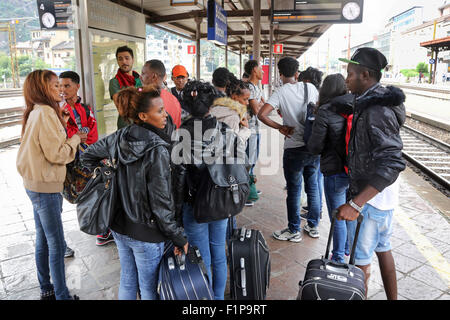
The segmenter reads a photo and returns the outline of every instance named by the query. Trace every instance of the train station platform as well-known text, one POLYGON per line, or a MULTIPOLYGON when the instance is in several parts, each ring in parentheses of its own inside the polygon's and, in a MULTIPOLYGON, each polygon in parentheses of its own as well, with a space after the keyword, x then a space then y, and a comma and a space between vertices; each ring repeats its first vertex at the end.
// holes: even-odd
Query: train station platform
MULTIPOLYGON (((394 231, 391 239, 397 274, 399 300, 450 300, 450 199, 442 195, 408 168, 400 175, 400 204, 394 214, 394 231)), ((301 243, 278 241, 272 237, 272 232, 287 226, 285 182, 282 169, 282 138, 277 131, 263 130, 261 162, 257 169, 258 187, 263 193, 254 207, 244 209, 237 219, 238 225, 261 230, 270 248, 272 268, 267 300, 291 300, 296 298, 298 291, 298 283, 304 276, 306 266, 309 260, 321 257, 324 253, 330 224, 324 201, 323 218, 320 224, 320 238, 314 239, 305 234, 301 243)), ((38 300, 40 293, 34 260, 35 232, 32 207, 23 187, 21 178, 17 172, 15 164, 18 146, 0 149, 0 232, 0 300, 38 300)), ((67 284, 72 293, 79 295, 81 300, 117 300, 120 270, 117 248, 113 242, 101 248, 95 245, 95 237, 79 231, 75 206, 64 201, 62 217, 67 244, 75 251, 75 257, 65 259, 67 284)), ((369 300, 386 300, 376 256, 374 257, 368 295, 369 300)))

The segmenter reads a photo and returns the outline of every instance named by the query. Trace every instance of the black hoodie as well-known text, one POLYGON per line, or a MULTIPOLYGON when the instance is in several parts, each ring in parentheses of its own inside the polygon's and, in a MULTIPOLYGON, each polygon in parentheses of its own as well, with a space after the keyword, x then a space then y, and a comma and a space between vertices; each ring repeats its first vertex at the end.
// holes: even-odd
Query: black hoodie
POLYGON ((162 242, 168 239, 172 240, 175 246, 182 247, 186 242, 182 228, 176 224, 175 205, 172 184, 170 148, 170 144, 162 139, 160 135, 164 137, 157 129, 149 128, 133 124, 118 131, 90 146, 82 155, 83 164, 91 168, 97 166, 99 161, 109 157, 118 158, 118 165, 116 175, 122 210, 116 213, 111 229, 119 233, 129 236, 134 239, 147 242, 162 242))
POLYGON ((350 182, 350 196, 353 197, 360 193, 367 185, 371 185, 380 192, 396 181, 401 171, 405 170, 406 164, 402 157, 403 144, 400 135, 400 129, 406 119, 406 114, 404 104, 405 96, 402 90, 393 86, 384 87, 378 84, 356 99, 349 147, 348 162, 350 182))

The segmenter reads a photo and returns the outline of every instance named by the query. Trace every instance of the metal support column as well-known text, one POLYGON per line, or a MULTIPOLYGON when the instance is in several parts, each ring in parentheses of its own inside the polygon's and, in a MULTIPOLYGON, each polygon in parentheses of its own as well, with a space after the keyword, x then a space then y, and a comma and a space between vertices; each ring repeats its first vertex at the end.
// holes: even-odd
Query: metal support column
POLYGON ((239 71, 240 73, 238 78, 241 79, 242 75, 243 75, 242 68, 242 45, 240 45, 239 48, 239 71))
POLYGON ((261 0, 254 0, 253 3, 254 4, 253 11, 253 24, 254 22, 253 31, 253 59, 257 61, 259 65, 260 59, 260 52, 261 30, 261 0))
POLYGON ((270 23, 270 30, 269 49, 269 85, 268 83, 269 89, 269 96, 273 95, 272 94, 273 82, 273 58, 273 43, 274 27, 272 23, 270 23))
POLYGON ((196 79, 200 81, 201 75, 200 59, 201 55, 200 53, 201 49, 200 45, 201 33, 201 24, 203 19, 200 17, 195 17, 196 27, 196 79))

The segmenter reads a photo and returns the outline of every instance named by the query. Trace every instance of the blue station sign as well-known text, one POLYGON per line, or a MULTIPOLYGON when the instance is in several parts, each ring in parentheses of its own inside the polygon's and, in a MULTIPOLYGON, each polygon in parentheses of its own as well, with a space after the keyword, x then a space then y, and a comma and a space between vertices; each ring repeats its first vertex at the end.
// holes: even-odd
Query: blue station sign
POLYGON ((222 44, 227 45, 227 14, 225 10, 213 0, 209 0, 208 3, 207 15, 208 23, 208 35, 207 39, 222 44))

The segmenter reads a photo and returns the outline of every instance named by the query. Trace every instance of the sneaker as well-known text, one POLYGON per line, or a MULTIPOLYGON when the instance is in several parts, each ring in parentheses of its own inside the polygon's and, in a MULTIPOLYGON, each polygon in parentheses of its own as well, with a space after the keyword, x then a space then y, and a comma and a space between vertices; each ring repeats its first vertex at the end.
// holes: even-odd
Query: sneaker
POLYGON ((302 213, 300 214, 300 218, 306 221, 307 219, 307 217, 308 213, 306 212, 307 213, 302 213))
POLYGON ((308 223, 304 226, 304 229, 308 234, 310 237, 315 238, 319 238, 319 232, 317 227, 310 227, 308 223))
POLYGON ((287 228, 280 231, 277 231, 273 233, 273 237, 278 240, 285 241, 298 242, 302 241, 302 236, 300 231, 293 233, 288 229, 290 228, 287 228))
POLYGON ((245 204, 246 207, 253 207, 254 206, 254 202, 252 201, 247 201, 245 204))
POLYGON ((74 252, 71 248, 67 246, 66 249, 64 257, 67 258, 69 258, 74 256, 74 252))
POLYGON ((257 194, 260 195, 262 194, 262 191, 261 190, 257 190, 257 194))
POLYGON ((103 235, 97 235, 96 241, 96 245, 98 246, 102 246, 114 241, 113 235, 112 235, 111 231, 107 231, 109 232, 103 235))

